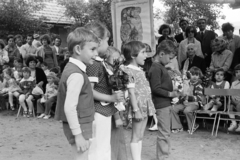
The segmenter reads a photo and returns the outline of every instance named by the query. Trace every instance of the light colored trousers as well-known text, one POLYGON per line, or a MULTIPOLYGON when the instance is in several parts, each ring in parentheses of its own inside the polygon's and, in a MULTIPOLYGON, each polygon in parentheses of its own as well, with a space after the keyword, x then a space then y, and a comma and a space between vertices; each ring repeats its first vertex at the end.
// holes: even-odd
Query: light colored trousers
POLYGON ((162 160, 167 159, 170 153, 170 133, 171 135, 170 128, 170 124, 171 116, 170 114, 171 110, 171 106, 160 109, 157 109, 156 112, 157 117, 158 121, 158 131, 156 148, 157 156, 157 160, 162 160))
POLYGON ((111 146, 110 142, 111 138, 111 120, 112 116, 108 117, 106 117, 96 112, 94 117, 95 119, 93 123, 93 128, 95 128, 95 130, 93 130, 93 138, 92 143, 89 149, 88 158, 88 160, 111 160, 111 146))

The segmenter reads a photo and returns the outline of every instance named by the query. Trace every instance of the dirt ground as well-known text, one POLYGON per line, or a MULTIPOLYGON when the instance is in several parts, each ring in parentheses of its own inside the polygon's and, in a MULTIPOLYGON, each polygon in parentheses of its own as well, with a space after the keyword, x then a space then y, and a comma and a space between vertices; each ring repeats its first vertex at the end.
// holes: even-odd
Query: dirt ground
MULTIPOLYGON (((9 111, 2 111, 0 114, 0 160, 71 160, 71 149, 66 139, 63 134, 61 123, 53 119, 47 120, 32 118, 21 118, 16 119, 16 113, 9 111)), ((239 134, 228 134, 221 130, 217 138, 211 136, 209 130, 199 128, 193 135, 189 135, 186 131, 176 134, 171 134, 171 154, 168 160, 240 160, 240 138, 239 134)), ((143 147, 142 160, 155 160, 156 150, 156 140, 157 132, 152 132, 146 131, 143 143, 143 147)), ((126 142, 129 148, 130 134, 131 130, 125 130, 126 142)), ((128 147, 128 160, 131 160, 129 149, 128 147)))

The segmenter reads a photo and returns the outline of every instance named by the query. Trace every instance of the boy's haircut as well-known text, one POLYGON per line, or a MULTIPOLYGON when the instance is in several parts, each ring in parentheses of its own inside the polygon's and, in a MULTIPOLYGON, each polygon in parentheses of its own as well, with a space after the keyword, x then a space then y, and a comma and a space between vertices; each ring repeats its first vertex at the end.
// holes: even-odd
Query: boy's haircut
POLYGON ((107 37, 110 37, 111 35, 109 31, 106 27, 106 26, 99 22, 90 22, 92 23, 87 23, 89 24, 85 25, 85 28, 89 30, 94 34, 100 39, 103 39, 107 37))
POLYGON ((86 42, 94 42, 99 43, 99 39, 98 38, 94 33, 90 31, 85 28, 81 27, 80 27, 78 28, 77 28, 73 31, 70 33, 69 34, 67 38, 68 49, 71 55, 73 54, 73 50, 76 45, 80 45, 81 48, 83 48, 86 42))
POLYGON ((157 50, 155 56, 159 54, 160 52, 164 52, 165 54, 169 54, 176 51, 176 47, 174 43, 175 42, 173 42, 170 40, 163 40, 159 45, 158 43, 157 50))
POLYGON ((47 62, 42 62, 41 65, 43 65, 47 67, 48 67, 48 66, 47 62))
POLYGON ((195 66, 194 66, 190 68, 189 72, 193 75, 198 75, 200 79, 203 75, 201 69, 195 66))
POLYGON ((133 41, 129 42, 123 45, 122 48, 122 52, 125 58, 126 62, 126 64, 129 64, 132 60, 133 58, 131 57, 137 57, 141 49, 145 48, 145 46, 142 42, 138 41, 133 41))
POLYGON ((224 78, 225 76, 225 72, 223 68, 217 68, 219 69, 215 70, 214 74, 213 72, 213 77, 215 77, 215 75, 219 72, 223 72, 224 78))
POLYGON ((29 67, 23 67, 22 70, 22 72, 29 72, 27 73, 31 74, 31 71, 29 67))
POLYGON ((40 56, 37 56, 36 58, 38 64, 39 61, 41 65, 43 62, 43 58, 40 56))
POLYGON ((8 74, 12 79, 14 77, 12 68, 7 68, 3 70, 3 74, 4 73, 8 74))

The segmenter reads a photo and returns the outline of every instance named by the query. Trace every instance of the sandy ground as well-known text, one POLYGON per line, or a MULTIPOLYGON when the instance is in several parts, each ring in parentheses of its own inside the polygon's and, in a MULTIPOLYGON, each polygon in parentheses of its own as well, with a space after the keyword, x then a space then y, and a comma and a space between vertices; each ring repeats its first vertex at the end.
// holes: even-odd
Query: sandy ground
MULTIPOLYGON (((16 113, 9 111, 2 111, 0 114, 0 160, 71 160, 71 149, 66 139, 63 134, 61 123, 54 120, 53 119, 47 120, 31 118, 21 118, 16 119, 16 113)), ((226 132, 220 131, 217 138, 211 137, 210 130, 202 129, 198 129, 193 135, 189 135, 186 131, 176 134, 171 134, 171 155, 169 160, 240 160, 240 138, 239 134, 226 134, 226 132)), ((146 131, 143 143, 143 147, 142 160, 155 160, 156 144, 155 146, 156 140, 157 132, 152 132, 146 131)), ((130 138, 130 130, 126 130, 125 133, 127 145, 129 144, 130 138)), ((131 160, 129 149, 128 147, 128 160, 131 160)))

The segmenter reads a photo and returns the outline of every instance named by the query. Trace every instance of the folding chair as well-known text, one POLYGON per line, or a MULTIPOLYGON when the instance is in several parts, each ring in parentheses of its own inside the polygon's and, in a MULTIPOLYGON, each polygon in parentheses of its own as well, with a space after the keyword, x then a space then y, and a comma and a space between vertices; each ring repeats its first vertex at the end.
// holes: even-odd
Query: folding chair
POLYGON ((240 89, 226 89, 226 92, 228 97, 228 101, 227 110, 223 111, 224 112, 219 112, 219 117, 216 130, 215 136, 217 136, 218 130, 219 128, 219 124, 221 120, 227 120, 225 121, 231 120, 240 121, 240 119, 233 118, 235 119, 228 117, 222 117, 222 115, 228 115, 229 117, 229 114, 232 114, 236 116, 236 115, 240 116, 240 112, 234 112, 230 111, 231 100, 231 96, 240 96, 240 89))
MULTIPOLYGON (((217 115, 222 111, 208 111, 202 110, 198 110, 194 112, 194 117, 192 126, 190 134, 193 134, 193 128, 195 125, 196 120, 197 118, 202 119, 210 119, 214 120, 213 126, 212 129, 212 134, 211 134, 213 137, 216 122, 217 118, 217 115), (209 114, 215 115, 213 116, 215 117, 210 117, 209 114), (207 116, 204 115, 208 114, 207 115, 207 116)), ((223 96, 224 98, 224 111, 226 111, 226 99, 227 99, 226 97, 228 96, 228 92, 224 89, 217 89, 205 88, 204 91, 204 95, 209 96, 213 95, 218 96, 223 96)), ((207 100, 208 102, 208 99, 207 100)))

